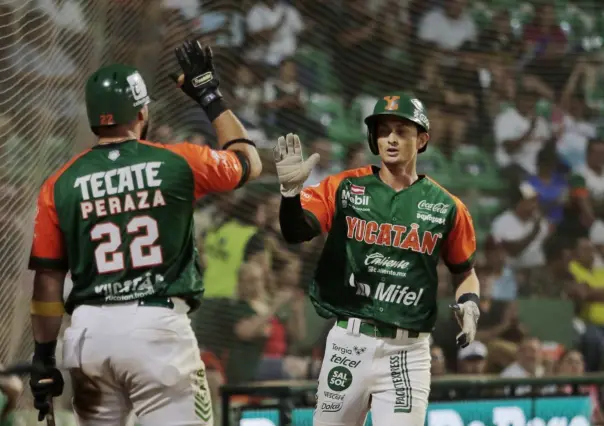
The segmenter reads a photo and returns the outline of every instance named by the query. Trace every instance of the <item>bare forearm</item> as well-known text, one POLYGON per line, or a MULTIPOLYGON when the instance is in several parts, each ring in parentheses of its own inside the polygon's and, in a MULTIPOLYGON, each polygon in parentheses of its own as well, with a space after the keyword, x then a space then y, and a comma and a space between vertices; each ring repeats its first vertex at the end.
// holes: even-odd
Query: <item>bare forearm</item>
POLYGON ((468 272, 464 274, 458 274, 454 275, 454 280, 456 284, 459 283, 456 288, 455 297, 457 301, 463 294, 468 294, 472 293, 480 296, 480 287, 479 282, 474 269, 473 269, 468 272))
POLYGON ((34 287, 31 305, 31 313, 32 327, 34 339, 37 343, 44 343, 56 341, 60 330, 63 314, 63 304, 62 297, 65 272, 51 271, 38 271, 34 280, 34 287))
MULTIPOLYGON (((239 120, 231 110, 224 110, 212 123, 217 135, 218 143, 221 148, 228 142, 238 139, 249 139, 247 131, 239 120)), ((255 179, 262 173, 262 165, 260 157, 256 148, 250 144, 244 143, 235 143, 228 147, 229 150, 238 151, 244 154, 249 162, 250 173, 248 179, 255 179)))

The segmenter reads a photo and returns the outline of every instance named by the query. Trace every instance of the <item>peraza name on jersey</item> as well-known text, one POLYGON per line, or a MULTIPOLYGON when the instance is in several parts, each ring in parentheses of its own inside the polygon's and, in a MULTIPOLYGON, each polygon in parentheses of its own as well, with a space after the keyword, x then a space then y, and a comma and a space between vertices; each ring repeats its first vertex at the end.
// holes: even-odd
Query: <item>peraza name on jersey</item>
POLYGON ((74 188, 80 188, 82 200, 80 207, 82 218, 86 219, 92 214, 101 217, 127 212, 147 209, 167 205, 160 189, 150 190, 159 187, 163 181, 157 177, 162 162, 146 162, 78 177, 74 184, 74 188))
POLYGON ((391 246, 420 253, 425 253, 432 255, 438 241, 442 237, 442 233, 433 233, 430 231, 424 231, 420 237, 420 225, 416 223, 412 223, 409 227, 402 225, 397 225, 389 223, 385 223, 379 224, 374 221, 369 221, 350 216, 346 216, 347 228, 347 238, 351 239, 371 245, 391 246))

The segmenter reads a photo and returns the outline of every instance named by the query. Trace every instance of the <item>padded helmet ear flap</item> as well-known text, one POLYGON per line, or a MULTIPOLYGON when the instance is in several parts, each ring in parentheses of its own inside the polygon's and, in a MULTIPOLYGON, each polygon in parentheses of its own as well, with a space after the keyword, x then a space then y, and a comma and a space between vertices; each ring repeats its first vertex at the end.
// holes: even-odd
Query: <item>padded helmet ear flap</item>
POLYGON ((368 125, 367 138, 370 150, 372 154, 377 155, 379 154, 379 148, 378 150, 377 140, 375 132, 375 125, 370 125, 369 127, 368 125))

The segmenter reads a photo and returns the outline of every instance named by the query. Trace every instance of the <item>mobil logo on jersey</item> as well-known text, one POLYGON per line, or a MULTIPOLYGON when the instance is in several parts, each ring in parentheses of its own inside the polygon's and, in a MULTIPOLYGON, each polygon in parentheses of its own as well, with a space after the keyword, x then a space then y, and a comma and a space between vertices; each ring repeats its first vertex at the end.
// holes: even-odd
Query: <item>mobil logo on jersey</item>
POLYGON ((366 188, 367 187, 353 184, 349 184, 351 185, 347 188, 343 188, 341 196, 342 201, 342 205, 345 209, 349 204, 356 210, 365 211, 369 211, 369 207, 368 209, 370 199, 369 195, 366 195, 366 188))
POLYGON ((368 244, 389 247, 394 247, 419 253, 432 255, 433 252, 438 242, 442 237, 442 233, 434 233, 428 230, 421 230, 419 224, 413 223, 408 226, 398 224, 386 223, 379 223, 375 221, 369 221, 351 216, 346 216, 347 228, 347 238, 368 244))

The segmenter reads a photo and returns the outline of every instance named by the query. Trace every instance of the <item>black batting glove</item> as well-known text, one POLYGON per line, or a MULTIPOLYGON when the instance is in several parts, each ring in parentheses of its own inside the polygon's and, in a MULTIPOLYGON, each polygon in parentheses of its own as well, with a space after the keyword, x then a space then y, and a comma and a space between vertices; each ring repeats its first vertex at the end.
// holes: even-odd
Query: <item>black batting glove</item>
POLYGON ((205 111, 214 102, 222 99, 222 95, 218 89, 219 85, 219 81, 213 63, 213 55, 210 46, 202 46, 200 42, 196 40, 187 40, 179 47, 175 49, 175 53, 182 72, 180 75, 172 73, 171 78, 178 83, 181 89, 185 93, 201 106, 205 111))
POLYGON ((64 382, 61 372, 56 367, 56 362, 54 352, 56 346, 56 342, 45 343, 41 344, 36 342, 32 364, 36 367, 32 371, 30 377, 30 387, 34 400, 34 408, 39 412, 38 417, 38 421, 42 422, 50 412, 50 400, 54 397, 60 396, 63 392, 64 382))

